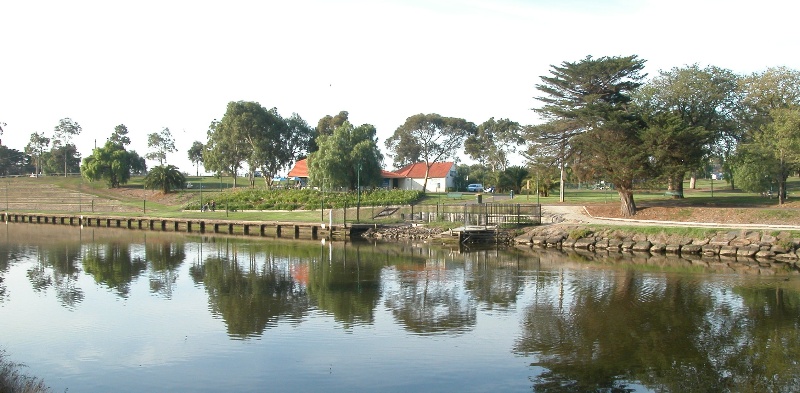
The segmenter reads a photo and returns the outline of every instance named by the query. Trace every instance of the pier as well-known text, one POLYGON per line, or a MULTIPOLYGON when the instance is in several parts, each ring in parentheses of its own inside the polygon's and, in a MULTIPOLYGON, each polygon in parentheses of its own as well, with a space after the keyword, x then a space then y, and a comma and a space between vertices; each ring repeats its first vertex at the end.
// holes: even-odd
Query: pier
POLYGON ((22 213, 2 212, 0 218, 5 222, 41 224, 115 228, 206 234, 219 234, 298 239, 310 239, 347 240, 351 235, 351 228, 343 226, 332 226, 316 223, 244 221, 212 219, 161 218, 62 214, 22 213))

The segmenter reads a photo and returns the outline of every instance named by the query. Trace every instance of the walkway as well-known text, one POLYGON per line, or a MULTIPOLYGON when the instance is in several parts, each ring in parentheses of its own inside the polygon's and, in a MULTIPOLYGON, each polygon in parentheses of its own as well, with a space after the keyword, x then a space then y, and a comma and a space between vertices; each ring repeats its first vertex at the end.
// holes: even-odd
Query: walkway
POLYGON ((778 224, 774 225, 760 224, 729 224, 698 222, 691 222, 646 220, 598 217, 591 216, 583 206, 565 205, 542 205, 542 223, 579 224, 617 225, 638 226, 693 227, 736 229, 783 230, 787 230, 800 231, 800 225, 788 225, 778 224))

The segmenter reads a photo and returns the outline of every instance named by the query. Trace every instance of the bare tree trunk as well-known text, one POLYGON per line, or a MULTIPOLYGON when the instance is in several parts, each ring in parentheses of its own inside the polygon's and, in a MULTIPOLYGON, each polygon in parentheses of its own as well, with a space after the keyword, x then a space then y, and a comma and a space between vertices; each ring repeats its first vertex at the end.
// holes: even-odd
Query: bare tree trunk
POLYGON ((620 198, 621 204, 621 214, 625 217, 633 217, 636 213, 636 208, 632 190, 625 189, 617 187, 617 190, 620 198))
POLYGON ((695 174, 693 173, 691 174, 689 188, 693 190, 696 189, 696 181, 697 179, 695 174))

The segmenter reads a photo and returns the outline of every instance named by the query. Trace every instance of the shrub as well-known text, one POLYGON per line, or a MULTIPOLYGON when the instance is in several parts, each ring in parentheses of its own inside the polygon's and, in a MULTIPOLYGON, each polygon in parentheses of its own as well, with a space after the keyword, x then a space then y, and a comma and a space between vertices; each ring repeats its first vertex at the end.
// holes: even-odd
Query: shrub
POLYGON ((571 231, 570 230, 569 237, 571 239, 576 240, 587 237, 592 234, 591 230, 584 228, 580 228, 582 229, 575 229, 571 231))

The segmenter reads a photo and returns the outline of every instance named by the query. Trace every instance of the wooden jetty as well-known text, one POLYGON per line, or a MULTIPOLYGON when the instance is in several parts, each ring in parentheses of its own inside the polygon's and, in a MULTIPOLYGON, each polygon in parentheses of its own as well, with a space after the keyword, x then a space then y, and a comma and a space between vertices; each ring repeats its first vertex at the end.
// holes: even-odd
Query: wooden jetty
POLYGON ((333 226, 317 223, 279 222, 243 221, 212 219, 129 217, 89 215, 59 214, 27 213, 1 212, 0 219, 6 222, 44 224, 135 229, 207 234, 222 234, 299 239, 312 239, 345 240, 351 237, 352 228, 344 226, 333 226))
POLYGON ((462 244, 475 243, 505 243, 508 237, 507 233, 498 229, 497 226, 461 226, 463 227, 453 228, 448 232, 449 238, 462 244))

